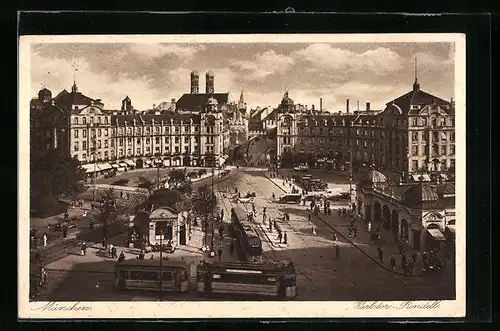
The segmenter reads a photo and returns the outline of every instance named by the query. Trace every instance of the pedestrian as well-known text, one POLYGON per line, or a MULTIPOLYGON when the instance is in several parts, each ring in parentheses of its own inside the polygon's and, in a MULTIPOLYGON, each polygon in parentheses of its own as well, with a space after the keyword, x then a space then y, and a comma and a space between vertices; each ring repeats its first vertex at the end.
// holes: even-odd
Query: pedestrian
POLYGON ((280 232, 278 232, 278 238, 280 245, 282 242, 282 233, 280 232))
POLYGON ((428 261, 427 256, 428 258, 427 253, 425 250, 422 254, 422 260, 424 264, 427 264, 427 259, 428 261))
POLYGON ((154 260, 154 256, 153 253, 150 257, 150 260, 154 260))
POLYGON ((408 264, 408 273, 411 275, 413 275, 414 265, 413 257, 408 264))
POLYGON ((125 260, 125 256, 123 250, 120 254, 119 259, 118 257, 118 262, 120 262, 124 260, 125 260))
POLYGON ((336 243, 335 248, 336 259, 340 259, 340 255, 338 243, 337 245, 336 243))
POLYGON ((354 236, 355 237, 357 237, 357 233, 358 229, 357 231, 357 226, 354 226, 353 230, 354 236))
POLYGON ((221 248, 219 248, 217 252, 218 256, 218 260, 221 261, 222 256, 223 252, 221 248))
POLYGON ((411 260, 414 262, 412 263, 416 263, 417 257, 417 253, 415 252, 413 252, 411 258, 411 260))
POLYGON ((82 256, 86 255, 87 249, 86 243, 84 241, 81 247, 81 254, 82 256))
POLYGON ((145 256, 145 254, 143 250, 141 248, 141 250, 139 254, 139 258, 140 260, 144 260, 145 256))
POLYGON ((383 250, 381 246, 380 245, 377 247, 378 255, 380 263, 383 263, 383 250))
POLYGON ((315 237, 317 235, 315 227, 313 225, 312 229, 312 233, 315 237))
POLYGON ((408 266, 406 262, 404 262, 403 264, 402 262, 402 267, 404 275, 407 276, 408 274, 408 266))
POLYGON ((370 234, 372 227, 372 226, 371 222, 368 222, 368 231, 370 234))
POLYGON ((48 238, 46 231, 43 235, 43 246, 45 247, 47 246, 48 238))
POLYGON ((333 242, 335 243, 337 241, 337 237, 336 233, 333 233, 333 242))
POLYGON ((267 208, 265 207, 263 207, 263 213, 265 216, 267 208))
POLYGON ((269 221, 269 232, 272 232, 272 223, 270 218, 269 221))
POLYGON ((117 250, 115 246, 114 247, 113 245, 111 254, 113 259, 116 258, 118 258, 117 254, 117 250))
POLYGON ((287 235, 286 230, 283 235, 283 243, 286 244, 287 244, 287 235))
POLYGON ((66 238, 67 236, 67 227, 65 226, 63 226, 62 230, 63 234, 63 238, 66 238))
POLYGON ((308 221, 311 222, 312 222, 311 214, 309 212, 308 217, 308 221))
POLYGON ((399 254, 402 255, 404 251, 403 243, 401 242, 400 241, 398 248, 399 246, 399 254))
POLYGON ((391 267, 394 271, 396 267, 396 258, 394 254, 391 257, 390 261, 391 267))
POLYGON ((234 244, 232 240, 230 243, 229 250, 230 250, 230 254, 232 257, 234 250, 234 244))
POLYGON ((274 202, 275 198, 275 194, 273 191, 272 195, 272 199, 274 202))
POLYGON ((403 251, 403 254, 401 256, 401 260, 402 262, 401 261, 402 266, 406 265, 407 263, 407 257, 405 253, 403 251))
POLYGON ((68 220, 69 216, 67 209, 64 214, 64 220, 68 220))

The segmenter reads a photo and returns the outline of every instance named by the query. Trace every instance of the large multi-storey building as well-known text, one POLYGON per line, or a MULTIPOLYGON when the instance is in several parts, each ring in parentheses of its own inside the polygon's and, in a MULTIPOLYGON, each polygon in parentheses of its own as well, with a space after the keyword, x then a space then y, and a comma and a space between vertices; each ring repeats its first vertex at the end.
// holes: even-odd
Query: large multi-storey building
MULTIPOLYGON (((214 78, 210 71, 207 75, 207 94, 184 94, 177 103, 174 110, 171 106, 166 110, 139 111, 135 110, 128 95, 122 102, 121 110, 106 110, 100 99, 93 99, 82 94, 74 83, 71 92, 63 91, 53 99, 50 90, 42 89, 39 93, 38 98, 31 101, 31 143, 33 149, 42 151, 59 147, 67 154, 79 159, 85 166, 88 172, 125 167, 141 167, 159 163, 168 166, 210 166, 225 162, 225 148, 229 140, 228 128, 224 123, 223 113, 227 108, 227 94, 213 94, 214 78)), ((198 81, 192 74, 191 91, 198 92, 198 81)))
POLYGON ((448 102, 421 90, 416 78, 412 90, 405 94, 387 103, 384 110, 372 111, 368 102, 364 111, 350 112, 348 99, 345 113, 326 114, 322 113, 306 113, 297 110, 292 99, 285 93, 277 112, 277 145, 276 152, 277 160, 283 165, 294 163, 308 163, 315 166, 323 164, 340 169, 351 162, 353 166, 364 165, 373 166, 383 171, 392 179, 405 181, 422 177, 427 180, 440 175, 444 177, 453 172, 455 165, 455 108, 453 100, 448 102))

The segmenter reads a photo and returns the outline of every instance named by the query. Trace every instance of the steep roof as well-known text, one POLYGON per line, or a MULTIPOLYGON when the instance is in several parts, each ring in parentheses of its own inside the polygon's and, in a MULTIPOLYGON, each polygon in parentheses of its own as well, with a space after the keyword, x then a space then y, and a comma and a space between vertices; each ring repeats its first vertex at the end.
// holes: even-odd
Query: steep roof
POLYGON ((413 89, 413 90, 385 104, 390 107, 394 103, 403 111, 403 115, 407 115, 410 111, 410 105, 430 105, 435 104, 439 106, 449 106, 451 103, 438 97, 430 94, 419 89, 413 89))
POLYGON ((194 110, 198 110, 203 108, 207 103, 209 98, 212 97, 216 99, 218 104, 220 105, 228 103, 229 93, 224 93, 204 94, 201 93, 197 94, 186 94, 182 95, 180 99, 176 103, 176 109, 194 110))
POLYGON ((111 122, 113 125, 117 124, 121 127, 126 121, 128 125, 133 125, 135 119, 136 125, 150 124, 154 121, 156 123, 166 122, 170 122, 173 120, 174 123, 180 124, 181 121, 185 123, 189 123, 192 118, 194 124, 200 124, 200 114, 183 114, 175 112, 168 112, 161 114, 147 114, 125 115, 111 115, 111 122))
POLYGON ((62 107, 68 107, 72 105, 89 105, 95 100, 89 97, 84 95, 80 92, 72 92, 70 93, 65 90, 62 91, 62 92, 57 95, 54 99, 55 103, 61 106, 62 107))
POLYGON ((419 183, 412 186, 403 196, 403 204, 411 208, 422 209, 436 209, 443 208, 443 202, 440 198, 435 188, 428 184, 424 183, 419 183))

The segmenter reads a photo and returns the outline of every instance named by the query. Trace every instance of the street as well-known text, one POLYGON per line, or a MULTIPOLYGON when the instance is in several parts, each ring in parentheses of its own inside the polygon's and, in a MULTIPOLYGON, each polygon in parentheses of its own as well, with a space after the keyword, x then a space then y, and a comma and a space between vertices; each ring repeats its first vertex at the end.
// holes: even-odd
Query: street
MULTIPOLYGON (((233 169, 225 179, 216 181, 214 189, 219 199, 219 207, 224 210, 224 223, 230 223, 231 208, 237 204, 229 199, 234 193, 236 187, 243 197, 247 193, 256 192, 256 197, 254 201, 257 213, 255 228, 262 240, 264 252, 263 256, 266 261, 291 259, 297 268, 298 301, 321 300, 336 301, 349 300, 432 300, 453 299, 455 295, 454 272, 431 276, 405 276, 400 272, 394 272, 374 261, 376 254, 373 247, 360 236, 349 241, 340 234, 347 233, 347 219, 341 216, 335 211, 330 215, 313 216, 309 222, 308 205, 290 204, 280 204, 272 201, 273 192, 277 198, 284 194, 283 190, 265 176, 268 172, 255 168, 240 168, 239 170, 233 169), (262 210, 267 207, 266 217, 276 221, 287 234, 287 245, 280 244, 275 231, 269 232, 268 223, 262 224, 262 210), (333 242, 333 228, 338 231, 337 242, 333 242), (290 215, 290 221, 285 222, 282 217, 286 212, 290 215), (339 259, 336 258, 335 244, 339 245, 339 259)), ((100 245, 89 242, 90 247, 87 256, 79 256, 77 243, 67 244, 66 248, 57 250, 57 257, 51 259, 53 263, 47 267, 49 271, 49 280, 39 299, 54 300, 113 300, 117 301, 156 300, 157 296, 138 293, 118 293, 113 288, 114 277, 113 268, 115 261, 100 255, 100 245)), ((164 296, 164 300, 212 300, 197 296, 194 281, 194 265, 205 259, 211 259, 207 254, 200 251, 204 236, 199 227, 195 227, 191 241, 173 254, 169 259, 183 259, 193 263, 191 274, 191 291, 186 295, 168 294, 164 296)), ((222 261, 237 261, 236 254, 230 255, 228 246, 231 240, 226 234, 223 238, 215 237, 215 247, 223 248, 222 261)), ((110 238, 115 241, 119 251, 125 251, 128 258, 135 258, 137 251, 120 246, 123 238, 110 238)), ((238 203, 246 210, 252 210, 251 203, 238 203)), ((334 203, 333 208, 347 207, 346 203, 334 203)), ((387 252, 385 260, 388 261, 391 252, 387 252)), ((329 187, 333 187, 334 183, 330 183, 329 187)))

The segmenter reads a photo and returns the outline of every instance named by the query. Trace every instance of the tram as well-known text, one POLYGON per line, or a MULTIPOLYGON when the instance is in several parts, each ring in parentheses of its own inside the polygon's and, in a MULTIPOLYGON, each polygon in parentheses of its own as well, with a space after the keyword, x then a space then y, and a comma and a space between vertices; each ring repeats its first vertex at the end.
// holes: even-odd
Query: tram
POLYGON ((232 231, 234 236, 237 240, 244 260, 249 261, 259 260, 262 253, 262 244, 261 240, 256 232, 253 227, 252 223, 248 221, 248 216, 246 212, 242 209, 237 207, 231 209, 231 219, 232 231))
POLYGON ((215 261, 210 263, 202 262, 197 268, 197 293, 204 295, 228 294, 239 295, 247 295, 273 297, 285 300, 291 300, 295 298, 297 294, 296 281, 296 273, 294 265, 291 262, 283 261, 272 263, 261 264, 234 262, 225 262, 215 261))
POLYGON ((180 261, 158 260, 148 260, 130 259, 116 263, 115 272, 115 287, 119 290, 169 291, 178 292, 187 292, 189 288, 190 268, 189 264, 180 261))

